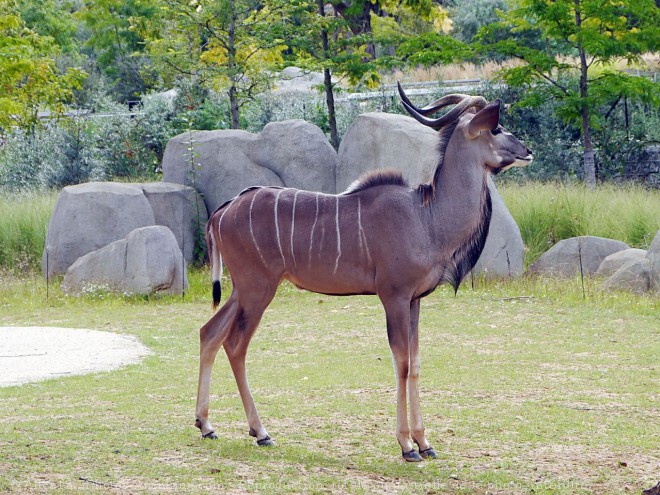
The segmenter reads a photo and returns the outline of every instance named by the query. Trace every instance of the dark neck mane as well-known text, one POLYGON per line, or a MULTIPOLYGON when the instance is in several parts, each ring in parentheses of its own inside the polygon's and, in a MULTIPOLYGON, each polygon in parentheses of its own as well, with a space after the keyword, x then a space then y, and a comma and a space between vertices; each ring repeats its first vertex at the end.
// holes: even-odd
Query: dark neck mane
POLYGON ((489 230, 492 213, 492 202, 486 174, 485 172, 481 194, 479 220, 473 231, 459 247, 454 252, 450 260, 443 273, 441 280, 450 283, 456 292, 465 275, 473 269, 482 253, 489 230))
POLYGON ((435 170, 434 175, 430 184, 422 184, 417 188, 424 205, 429 205, 432 200, 435 199, 436 189, 439 178, 439 176, 443 166, 445 153, 450 139, 458 123, 458 119, 457 119, 439 131, 439 139, 438 150, 439 154, 438 163, 435 170))

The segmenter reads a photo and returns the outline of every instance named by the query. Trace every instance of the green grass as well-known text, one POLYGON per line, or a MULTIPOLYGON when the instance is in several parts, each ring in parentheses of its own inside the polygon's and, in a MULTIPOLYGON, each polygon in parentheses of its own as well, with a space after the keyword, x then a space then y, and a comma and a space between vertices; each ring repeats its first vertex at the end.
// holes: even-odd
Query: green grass
POLYGON ((501 494, 634 494, 657 483, 660 431, 660 331, 660 298, 602 293, 594 281, 587 281, 585 300, 578 279, 560 282, 525 279, 504 283, 478 281, 474 290, 465 286, 457 295, 442 287, 423 301, 421 323, 423 408, 428 436, 440 457, 414 466, 401 461, 395 437, 394 380, 382 309, 375 297, 335 298, 300 292, 285 284, 267 311, 247 357, 250 380, 262 418, 277 447, 263 450, 253 444, 227 360, 221 352, 217 359, 212 387, 211 417, 220 440, 203 442, 193 426, 197 371, 198 329, 210 315, 207 272, 192 272, 190 292, 183 301, 180 297, 120 297, 100 293, 77 299, 64 296, 53 282, 47 296, 44 280, 5 275, 0 284, 0 326, 43 325, 94 328, 138 336, 154 353, 141 363, 120 370, 0 389, 0 493, 17 494, 303 493, 501 494))
POLYGON ((560 240, 576 236, 589 235, 604 237, 620 240, 627 243, 632 247, 647 249, 660 227, 660 190, 653 190, 631 185, 617 186, 609 184, 601 185, 592 190, 578 184, 540 183, 515 184, 506 183, 498 187, 506 204, 519 227, 527 249, 526 262, 531 263, 550 247, 560 240))
POLYGON ((45 242, 46 228, 55 204, 56 193, 35 193, 4 195, 0 193, 0 209, 3 213, 0 217, 0 269, 11 270, 19 273, 40 266, 43 249, 45 242))

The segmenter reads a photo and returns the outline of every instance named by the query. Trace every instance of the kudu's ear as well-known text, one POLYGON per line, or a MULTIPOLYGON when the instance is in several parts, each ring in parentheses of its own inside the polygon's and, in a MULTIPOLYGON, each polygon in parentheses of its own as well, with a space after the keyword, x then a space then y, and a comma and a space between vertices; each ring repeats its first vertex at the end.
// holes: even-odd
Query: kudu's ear
POLYGON ((501 101, 498 99, 486 106, 475 115, 468 125, 467 131, 469 136, 474 138, 483 130, 494 130, 499 124, 500 111, 501 101))

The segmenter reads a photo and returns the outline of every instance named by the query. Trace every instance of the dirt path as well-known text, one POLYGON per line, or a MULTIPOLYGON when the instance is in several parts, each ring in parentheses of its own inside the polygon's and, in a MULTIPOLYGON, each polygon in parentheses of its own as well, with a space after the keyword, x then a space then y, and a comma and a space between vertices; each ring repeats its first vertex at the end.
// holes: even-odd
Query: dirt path
POLYGON ((149 349, 138 341, 136 337, 95 330, 49 327, 0 327, 0 387, 4 387, 72 375, 76 375, 116 369, 136 362, 150 353, 149 349))

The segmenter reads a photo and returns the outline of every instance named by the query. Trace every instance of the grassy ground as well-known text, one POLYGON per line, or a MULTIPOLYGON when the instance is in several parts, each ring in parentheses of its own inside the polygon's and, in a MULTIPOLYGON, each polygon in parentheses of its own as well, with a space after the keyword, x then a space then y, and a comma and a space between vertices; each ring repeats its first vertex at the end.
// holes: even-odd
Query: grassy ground
POLYGON ((636 494, 658 482, 660 431, 660 299, 599 292, 596 282, 588 281, 584 300, 579 280, 559 283, 528 280, 462 288, 457 295, 441 288, 423 301, 421 326, 423 356, 422 401, 428 435, 440 458, 412 466, 401 461, 395 437, 394 380, 381 307, 373 297, 334 298, 299 292, 285 285, 267 312, 248 355, 248 368, 258 408, 277 447, 264 450, 253 445, 226 358, 220 353, 213 374, 211 413, 220 441, 202 441, 193 425, 197 369, 198 329, 210 315, 207 274, 195 272, 187 298, 119 298, 98 293, 78 300, 65 297, 52 285, 47 299, 43 280, 4 276, 0 284, 0 325, 48 325, 93 328, 138 336, 155 353, 139 364, 121 370, 0 389, 0 493, 33 494, 279 493, 388 494, 636 494))

